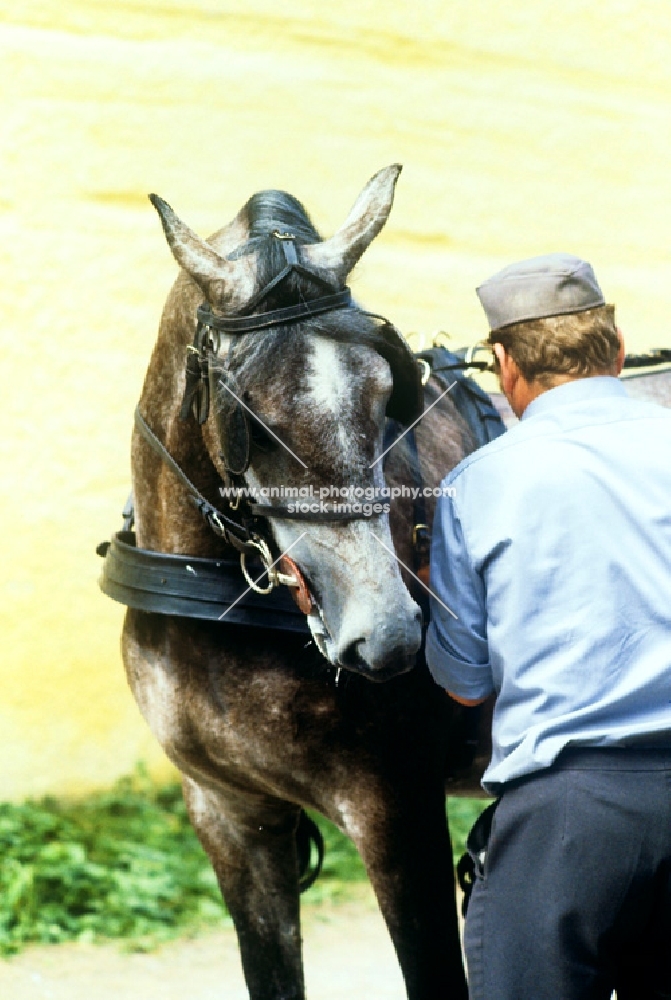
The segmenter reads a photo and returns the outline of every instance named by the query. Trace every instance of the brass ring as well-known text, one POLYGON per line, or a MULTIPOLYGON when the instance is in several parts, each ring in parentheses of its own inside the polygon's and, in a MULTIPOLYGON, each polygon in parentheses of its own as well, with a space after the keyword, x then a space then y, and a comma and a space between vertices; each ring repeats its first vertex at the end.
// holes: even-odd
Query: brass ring
POLYGON ((240 562, 242 573, 250 587, 254 592, 265 595, 269 594, 278 583, 276 570, 274 570, 272 556, 267 544, 263 538, 257 536, 250 543, 259 553, 269 582, 267 588, 259 587, 257 582, 252 579, 246 567, 246 559, 247 551, 245 550, 240 553, 240 562))
POLYGON ((428 381, 431 376, 431 366, 424 358, 418 359, 418 363, 422 371, 421 378, 421 385, 427 385, 428 381))

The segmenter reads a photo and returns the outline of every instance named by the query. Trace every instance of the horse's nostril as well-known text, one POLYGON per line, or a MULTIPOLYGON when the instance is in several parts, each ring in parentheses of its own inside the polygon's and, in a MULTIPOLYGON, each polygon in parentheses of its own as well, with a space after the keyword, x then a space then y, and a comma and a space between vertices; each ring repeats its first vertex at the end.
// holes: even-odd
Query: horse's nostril
POLYGON ((343 667, 349 667, 353 668, 361 665, 365 658, 362 654, 366 643, 365 638, 359 638, 346 645, 339 657, 339 661, 343 667))
POLYGON ((385 680, 396 675, 401 674, 412 668, 420 642, 421 634, 419 619, 416 626, 418 635, 416 643, 409 638, 392 642, 384 642, 374 636, 357 638, 344 645, 339 652, 338 662, 342 667, 364 673, 372 679, 385 680))

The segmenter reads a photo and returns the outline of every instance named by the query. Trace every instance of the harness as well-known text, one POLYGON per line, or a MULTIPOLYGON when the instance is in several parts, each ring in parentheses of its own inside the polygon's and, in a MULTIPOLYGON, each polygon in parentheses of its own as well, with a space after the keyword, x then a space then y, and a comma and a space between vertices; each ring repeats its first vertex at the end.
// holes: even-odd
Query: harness
MULTIPOLYGON (((245 625, 262 626, 308 634, 305 617, 312 609, 312 601, 297 566, 287 556, 275 563, 264 531, 266 519, 273 517, 314 523, 343 522, 379 515, 345 511, 299 512, 282 505, 260 504, 246 498, 229 500, 225 511, 211 503, 188 478, 137 408, 134 421, 140 434, 186 488, 190 498, 211 530, 238 551, 240 559, 205 559, 163 553, 138 548, 134 534, 132 496, 124 512, 124 529, 96 549, 105 560, 99 586, 112 599, 139 610, 245 625), (254 578, 247 567, 247 557, 260 561, 261 575, 254 578), (240 570, 250 589, 239 595, 240 570), (282 585, 290 588, 297 606, 282 585)), ((412 424, 421 416, 422 386, 432 374, 446 386, 446 376, 455 382, 450 395, 480 446, 503 433, 505 427, 489 396, 467 374, 472 370, 488 370, 490 363, 474 359, 474 347, 451 352, 439 346, 414 356, 396 328, 382 317, 359 310, 363 314, 383 321, 373 346, 393 369, 393 390, 388 404, 385 449, 399 434, 398 424, 412 424)), ((215 380, 211 366, 221 347, 221 333, 237 336, 282 325, 353 306, 349 289, 337 291, 325 278, 299 264, 294 235, 275 231, 272 235, 282 242, 286 265, 256 296, 249 308, 257 308, 274 288, 294 271, 308 277, 327 291, 317 298, 252 316, 217 316, 206 302, 199 307, 193 344, 187 349, 186 384, 179 417, 186 421, 192 415, 199 425, 207 420, 215 380)), ((231 389, 232 404, 222 428, 223 456, 229 484, 240 482, 249 465, 252 442, 250 423, 255 417, 231 389)), ((430 534, 422 492, 413 503, 413 536, 414 570, 425 583, 428 573, 430 534)), ((671 364, 671 349, 659 349, 647 355, 626 356, 625 370, 671 364)), ((413 430, 407 433, 414 486, 423 485, 413 430)), ((427 611, 422 590, 416 596, 427 611)), ((228 378, 226 371, 219 373, 219 382, 228 378)))
POLYGON ((311 636, 305 615, 293 600, 287 587, 279 587, 263 595, 251 589, 241 598, 240 564, 237 559, 198 558, 164 553, 137 548, 134 531, 124 530, 115 534, 112 539, 98 546, 97 552, 105 558, 100 583, 103 592, 117 602, 138 610, 238 625, 300 633, 311 636))
POLYGON ((393 388, 387 407, 387 415, 408 426, 421 414, 422 392, 420 375, 409 347, 395 326, 383 317, 360 309, 352 303, 350 289, 335 291, 331 282, 319 273, 299 263, 294 235, 276 230, 270 234, 280 242, 286 262, 284 268, 260 290, 246 308, 257 309, 271 293, 294 272, 304 276, 328 292, 310 301, 300 301, 294 305, 245 316, 216 315, 207 301, 197 309, 197 324, 193 344, 187 349, 186 384, 180 414, 181 419, 186 420, 191 412, 201 426, 207 419, 211 397, 217 384, 229 393, 230 405, 220 428, 222 432, 222 457, 228 474, 233 477, 242 476, 249 466, 251 446, 250 421, 255 415, 236 394, 233 377, 227 367, 215 378, 211 363, 220 350, 222 333, 239 336, 289 324, 304 319, 347 308, 355 308, 360 314, 382 321, 372 346, 390 365, 393 376, 393 388))
MULTIPOLYGON (((240 597, 241 565, 248 584, 253 581, 246 564, 236 559, 217 559, 169 554, 138 548, 133 530, 134 514, 131 494, 123 513, 124 529, 98 546, 97 553, 105 559, 100 582, 102 591, 117 602, 139 610, 249 626, 269 628, 309 635, 304 596, 302 609, 291 597, 297 590, 296 577, 282 571, 282 562, 268 570, 268 562, 260 561, 268 582, 266 587, 254 586, 240 597)), ((432 367, 438 381, 445 385, 444 371, 456 371, 457 384, 451 391, 458 407, 480 446, 506 429, 488 397, 463 371, 464 363, 459 354, 438 348, 416 357, 432 367)), ((213 531, 222 537, 236 538, 244 560, 245 542, 238 537, 240 524, 212 505, 195 487, 136 410, 136 425, 155 450, 189 491, 192 501, 213 531)), ((421 490, 413 502, 413 570, 427 584, 431 536, 427 521, 425 500, 421 493, 423 484, 414 432, 410 430, 407 435, 413 484, 421 490)), ((384 448, 398 437, 401 427, 396 420, 388 419, 385 430, 384 448)), ((418 587, 415 595, 428 621, 428 604, 425 591, 418 587)))
MULTIPOLYGON (((256 417, 236 392, 228 364, 214 369, 213 362, 220 350, 222 332, 237 337, 342 309, 353 308, 350 289, 337 290, 325 277, 299 263, 295 235, 274 230, 270 235, 280 241, 286 264, 246 307, 253 310, 262 305, 268 294, 295 271, 327 291, 311 301, 302 300, 290 306, 243 316, 217 315, 207 302, 198 307, 195 337, 187 352, 185 389, 180 412, 182 421, 193 417, 201 426, 207 419, 214 390, 227 392, 231 403, 218 416, 226 485, 231 488, 241 487, 251 456, 252 434, 250 424, 256 417)), ((240 495, 226 498, 225 511, 208 500, 190 480, 144 418, 138 406, 134 414, 138 432, 186 488, 188 496, 211 530, 239 552, 240 570, 252 591, 267 595, 280 583, 291 587, 304 615, 312 611, 312 601, 297 566, 287 557, 274 561, 271 548, 272 539, 265 535, 268 517, 314 523, 343 522, 380 516, 380 512, 348 509, 342 504, 317 512, 306 512, 278 504, 261 504, 240 495), (254 555, 261 560, 265 583, 250 576, 246 559, 254 555)), ((124 538, 121 533, 97 548, 106 559, 100 584, 106 594, 132 607, 174 614, 186 613, 186 596, 181 585, 183 574, 193 570, 194 561, 173 555, 159 561, 165 575, 156 577, 155 557, 166 555, 137 548, 133 533, 132 497, 124 538)), ((388 416, 409 425, 421 415, 422 397, 421 374, 410 349, 397 329, 383 317, 358 310, 362 314, 382 321, 370 343, 392 368, 393 386, 386 410, 388 416)), ((218 596, 207 583, 193 610, 195 617, 218 617, 228 614, 225 593, 218 596)), ((230 573, 226 561, 215 560, 215 576, 230 573)))
MULTIPOLYGON (((308 278, 328 293, 311 300, 253 315, 231 316, 215 314, 208 302, 199 306, 193 344, 187 349, 186 382, 180 413, 181 420, 188 420, 190 413, 201 426, 208 418, 211 398, 216 390, 223 390, 220 396, 229 402, 218 415, 221 445, 228 486, 241 486, 251 458, 252 423, 258 418, 238 394, 228 363, 215 371, 213 363, 220 350, 222 333, 237 337, 343 309, 354 308, 349 288, 338 291, 323 276, 299 263, 294 234, 275 231, 271 235, 279 241, 284 253, 286 265, 253 299, 248 308, 257 309, 273 290, 294 272, 308 278)), ((241 552, 258 547, 259 529, 258 519, 271 517, 317 523, 351 520, 379 516, 335 510, 302 513, 278 504, 259 504, 246 498, 241 502, 228 502, 228 515, 209 504, 183 474, 137 409, 136 426, 150 445, 177 474, 210 527, 241 552)), ((383 317, 358 309, 361 314, 383 321, 372 345, 391 366, 394 386, 387 407, 387 415, 409 425, 421 414, 422 394, 421 379, 411 351, 397 329, 383 317)))
MULTIPOLYGON (((96 549, 105 559, 100 585, 103 592, 118 602, 140 610, 240 624, 262 625, 307 633, 305 615, 312 611, 312 600, 297 565, 287 557, 274 561, 270 541, 265 535, 268 518, 289 519, 311 523, 346 522, 380 515, 336 509, 306 513, 277 504, 261 504, 239 495, 226 501, 224 510, 210 502, 194 485, 149 425, 138 407, 135 412, 135 425, 139 433, 187 490, 188 496, 211 530, 239 553, 239 566, 237 560, 192 558, 138 548, 132 528, 134 522, 132 495, 124 512, 124 530, 96 549), (247 558, 260 560, 261 575, 248 569, 247 558), (239 593, 240 570, 250 589, 242 597, 239 593), (299 610, 283 588, 270 595, 278 585, 288 586, 299 610)), ((353 306, 349 289, 337 291, 321 276, 299 264, 294 235, 275 231, 272 235, 281 242, 287 264, 256 296, 249 308, 258 308, 271 291, 295 271, 327 289, 319 298, 249 316, 236 317, 217 315, 206 302, 198 308, 196 329, 192 345, 187 350, 185 390, 180 411, 182 421, 193 417, 200 426, 207 420, 213 391, 222 387, 233 400, 219 426, 227 486, 240 487, 251 458, 253 413, 231 386, 227 366, 214 372, 213 363, 221 347, 221 333, 240 336, 353 306)), ((382 321, 372 345, 392 368, 393 388, 387 407, 387 435, 398 436, 398 425, 413 425, 422 414, 423 383, 434 370, 440 381, 444 371, 469 367, 470 362, 439 347, 415 357, 397 329, 383 317, 359 310, 362 314, 382 321)), ((504 429, 487 395, 462 373, 457 376, 457 404, 481 444, 504 429)), ((430 538, 422 493, 414 502, 413 550, 415 570, 421 578, 428 568, 430 538)), ((423 486, 413 430, 407 432, 416 487, 423 486)))

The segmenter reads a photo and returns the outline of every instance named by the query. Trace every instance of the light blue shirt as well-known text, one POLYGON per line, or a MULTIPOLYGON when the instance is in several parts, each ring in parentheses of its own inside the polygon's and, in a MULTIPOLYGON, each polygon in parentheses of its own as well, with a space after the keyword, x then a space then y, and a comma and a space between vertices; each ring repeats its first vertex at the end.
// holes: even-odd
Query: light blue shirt
POLYGON ((427 662, 436 681, 456 696, 475 700, 496 693, 493 727, 493 754, 482 785, 495 795, 504 783, 548 766, 565 746, 613 746, 632 742, 671 743, 671 409, 629 398, 617 378, 595 377, 568 382, 543 393, 528 406, 519 424, 460 463, 442 484, 454 488, 454 497, 441 496, 435 515, 431 560, 432 618, 426 641, 427 662))

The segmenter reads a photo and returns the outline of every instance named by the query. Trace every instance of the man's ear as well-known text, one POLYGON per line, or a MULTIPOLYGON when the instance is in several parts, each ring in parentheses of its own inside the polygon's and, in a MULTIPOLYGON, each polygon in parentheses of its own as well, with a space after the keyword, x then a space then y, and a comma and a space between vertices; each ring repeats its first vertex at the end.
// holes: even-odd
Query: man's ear
POLYGON ((513 390, 514 386, 518 379, 520 374, 519 369, 516 363, 501 343, 495 342, 492 346, 498 365, 498 374, 503 392, 507 397, 513 390))
POLYGON ((508 356, 503 345, 499 342, 495 342, 492 346, 492 350, 497 360, 499 367, 501 367, 504 362, 503 359, 508 356))
POLYGON ((621 329, 618 327, 616 328, 619 342, 619 348, 615 364, 615 372, 618 377, 624 367, 625 353, 625 345, 623 335, 621 329))

